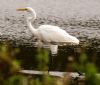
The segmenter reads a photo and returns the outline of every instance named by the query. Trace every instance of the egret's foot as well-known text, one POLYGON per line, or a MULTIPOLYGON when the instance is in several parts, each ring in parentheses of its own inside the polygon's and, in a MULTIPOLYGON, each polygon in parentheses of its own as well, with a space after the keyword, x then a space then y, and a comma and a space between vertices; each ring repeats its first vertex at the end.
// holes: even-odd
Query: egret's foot
POLYGON ((81 71, 77 71, 77 72, 79 75, 80 76, 84 75, 81 71))

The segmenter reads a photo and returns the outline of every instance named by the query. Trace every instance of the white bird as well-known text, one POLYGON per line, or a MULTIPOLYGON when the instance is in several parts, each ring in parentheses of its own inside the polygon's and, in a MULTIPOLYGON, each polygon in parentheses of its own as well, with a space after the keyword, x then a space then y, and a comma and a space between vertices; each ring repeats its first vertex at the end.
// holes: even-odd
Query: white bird
POLYGON ((37 36, 37 39, 43 43, 47 43, 49 46, 52 54, 57 54, 58 46, 62 44, 68 44, 69 43, 77 45, 79 44, 79 40, 75 37, 70 35, 64 30, 57 26, 49 25, 42 25, 38 27, 40 28, 36 29, 32 26, 32 21, 36 19, 36 14, 35 10, 30 7, 26 7, 24 8, 20 8, 16 10, 19 11, 26 11, 32 14, 31 15, 30 17, 27 17, 27 24, 31 31, 34 35, 36 38, 37 36))

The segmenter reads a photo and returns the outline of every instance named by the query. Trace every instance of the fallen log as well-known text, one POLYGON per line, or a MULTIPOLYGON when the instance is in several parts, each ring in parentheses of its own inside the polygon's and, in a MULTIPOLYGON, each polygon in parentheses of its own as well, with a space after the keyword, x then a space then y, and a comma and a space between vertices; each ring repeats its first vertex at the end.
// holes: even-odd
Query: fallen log
POLYGON ((76 79, 74 78, 84 79, 85 78, 85 74, 83 72, 83 75, 78 74, 80 73, 74 72, 66 72, 52 71, 43 71, 29 70, 20 70, 19 73, 24 74, 28 75, 26 74, 31 75, 42 75, 46 74, 54 77, 58 77, 63 78, 68 75, 68 76, 73 78, 76 79))

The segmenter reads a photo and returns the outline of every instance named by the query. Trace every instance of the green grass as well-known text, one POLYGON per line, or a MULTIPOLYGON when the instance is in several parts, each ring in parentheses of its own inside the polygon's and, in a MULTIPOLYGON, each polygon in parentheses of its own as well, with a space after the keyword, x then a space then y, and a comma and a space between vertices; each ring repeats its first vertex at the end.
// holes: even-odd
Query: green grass
MULTIPOLYGON (((4 44, 0 44, 0 85, 77 85, 77 83, 75 81, 68 77, 67 76, 63 78, 52 77, 47 74, 45 74, 40 76, 32 75, 34 76, 30 75, 26 75, 20 74, 18 72, 21 68, 20 63, 22 63, 18 61, 14 56, 14 55, 16 51, 17 50, 18 52, 18 48, 16 48, 16 49, 11 47, 10 45, 3 43, 4 44)), ((79 61, 78 62, 74 62, 73 64, 73 68, 74 70, 78 70, 85 73, 86 74, 85 81, 84 80, 85 85, 100 85, 100 77, 96 75, 98 72, 97 68, 96 68, 95 64, 92 63, 88 61, 88 56, 84 53, 83 52, 79 58, 79 61)), ((38 49, 38 53, 36 57, 37 62, 38 62, 37 66, 37 70, 47 71, 48 69, 49 56, 48 52, 44 50, 38 49)))

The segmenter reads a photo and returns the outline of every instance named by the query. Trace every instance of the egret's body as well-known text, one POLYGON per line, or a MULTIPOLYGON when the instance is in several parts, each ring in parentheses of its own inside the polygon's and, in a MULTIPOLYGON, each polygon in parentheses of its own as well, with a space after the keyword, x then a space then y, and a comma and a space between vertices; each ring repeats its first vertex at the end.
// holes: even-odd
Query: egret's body
MULTIPOLYGON (((75 37, 70 36, 65 30, 61 29, 57 26, 45 25, 41 25, 37 30, 40 35, 40 39, 41 39, 45 42, 47 42, 54 43, 52 42, 57 43, 61 43, 59 42, 65 43, 69 43, 67 42, 72 43, 73 43, 73 38, 75 38, 75 37)), ((77 44, 77 38, 76 40, 74 39, 74 44, 76 42, 77 44)))
POLYGON ((53 54, 57 54, 58 45, 63 44, 71 43, 74 44, 79 44, 79 40, 75 37, 70 35, 64 30, 57 26, 47 25, 42 25, 38 27, 40 28, 36 29, 32 26, 32 21, 36 19, 36 14, 35 12, 32 8, 28 7, 27 7, 23 9, 18 9, 18 11, 26 11, 31 12, 32 16, 27 18, 27 23, 31 31, 34 35, 36 38, 37 36, 37 39, 44 43, 47 43, 50 47, 52 55, 53 54))

